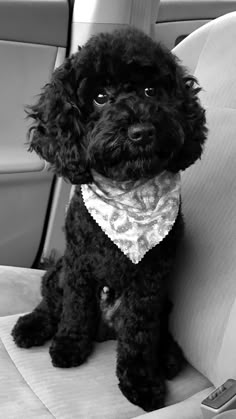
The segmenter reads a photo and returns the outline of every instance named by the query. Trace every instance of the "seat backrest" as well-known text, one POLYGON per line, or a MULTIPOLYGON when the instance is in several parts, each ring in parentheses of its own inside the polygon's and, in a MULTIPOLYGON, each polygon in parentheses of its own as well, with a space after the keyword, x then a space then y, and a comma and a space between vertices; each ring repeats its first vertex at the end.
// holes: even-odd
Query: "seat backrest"
POLYGON ((206 110, 209 132, 208 139, 202 159, 182 174, 183 209, 186 225, 186 235, 178 256, 176 271, 171 287, 174 303, 171 326, 190 363, 217 385, 231 377, 236 378, 236 214, 236 50, 235 46, 236 32, 236 13, 231 13, 217 19, 194 32, 180 44, 173 51, 197 78, 203 89, 200 94, 201 101, 206 110))

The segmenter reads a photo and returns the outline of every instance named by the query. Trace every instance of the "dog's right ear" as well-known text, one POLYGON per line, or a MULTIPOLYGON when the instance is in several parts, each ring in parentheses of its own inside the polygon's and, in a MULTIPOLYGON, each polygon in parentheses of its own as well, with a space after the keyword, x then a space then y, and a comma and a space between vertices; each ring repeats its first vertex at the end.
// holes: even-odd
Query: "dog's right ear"
POLYGON ((27 115, 34 120, 33 124, 28 133, 29 151, 34 151, 41 157, 51 164, 52 168, 58 176, 62 176, 70 180, 71 183, 80 184, 89 182, 91 177, 85 161, 85 152, 83 144, 85 127, 82 107, 78 93, 80 80, 79 71, 79 57, 80 51, 69 58, 67 58, 63 64, 54 71, 50 82, 45 85, 36 104, 26 108, 27 115))

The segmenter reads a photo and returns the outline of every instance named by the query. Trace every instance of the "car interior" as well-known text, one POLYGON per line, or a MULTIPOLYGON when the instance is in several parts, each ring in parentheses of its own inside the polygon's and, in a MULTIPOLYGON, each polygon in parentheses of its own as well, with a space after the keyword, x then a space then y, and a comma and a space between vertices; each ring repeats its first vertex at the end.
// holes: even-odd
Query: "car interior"
POLYGON ((0 402, 2 418, 113 419, 129 419, 138 417, 148 419, 205 419, 219 417, 236 418, 236 371, 236 180, 236 48, 236 0, 230 0, 119 0, 89 0, 85 2, 70 0, 0 0, 1 111, 0 116, 1 137, 0 146, 0 189, 1 193, 0 222, 0 402), (168 382, 167 406, 149 414, 125 399, 118 387, 115 372, 116 342, 112 340, 97 344, 88 362, 78 368, 64 369, 52 368, 46 345, 26 351, 15 347, 10 331, 20 314, 31 311, 40 301, 40 285, 43 272, 43 259, 53 257, 57 259, 64 253, 65 243, 63 228, 66 210, 71 191, 71 184, 53 175, 47 163, 27 151, 27 132, 29 124, 25 110, 26 105, 33 103, 43 85, 48 82, 54 69, 61 65, 66 57, 72 54, 94 34, 129 25, 136 26, 170 49, 198 80, 202 88, 199 97, 206 111, 209 134, 202 160, 182 174, 182 186, 183 204, 186 223, 186 235, 177 258, 176 270, 169 289, 174 306, 171 316, 171 330, 184 352, 187 362, 185 369, 175 378, 168 382), (212 404, 223 392, 227 402, 212 404), (224 410, 231 411, 232 416, 220 416, 224 410))

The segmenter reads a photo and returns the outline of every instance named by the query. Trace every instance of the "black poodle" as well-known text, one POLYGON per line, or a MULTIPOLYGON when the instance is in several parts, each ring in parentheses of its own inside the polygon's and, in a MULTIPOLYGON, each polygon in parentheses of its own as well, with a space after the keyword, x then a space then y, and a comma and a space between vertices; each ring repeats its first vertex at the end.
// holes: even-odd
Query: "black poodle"
POLYGON ((42 300, 32 313, 20 317, 12 332, 14 340, 18 346, 26 348, 43 344, 51 338, 50 353, 53 365, 64 368, 81 365, 89 357, 95 340, 117 338, 117 374, 120 389, 129 400, 147 410, 163 407, 166 393, 165 378, 169 379, 177 374, 183 363, 183 353, 168 331, 168 319, 170 304, 167 298, 167 281, 172 271, 177 248, 183 233, 183 222, 180 199, 180 172, 200 158, 207 133, 205 115, 197 96, 199 89, 195 79, 186 72, 173 54, 138 30, 129 28, 109 33, 102 33, 93 37, 61 66, 55 70, 50 83, 46 84, 36 104, 28 109, 29 116, 35 121, 29 132, 30 148, 50 163, 56 174, 77 185, 66 216, 65 230, 67 243, 64 256, 47 271, 42 281, 42 300))

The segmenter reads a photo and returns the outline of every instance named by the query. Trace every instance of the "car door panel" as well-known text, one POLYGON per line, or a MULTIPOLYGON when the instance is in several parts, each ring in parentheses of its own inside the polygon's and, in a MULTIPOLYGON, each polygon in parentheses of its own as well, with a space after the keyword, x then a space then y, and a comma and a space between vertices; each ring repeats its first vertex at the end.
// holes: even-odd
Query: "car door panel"
POLYGON ((44 221, 47 209, 52 180, 52 176, 45 172, 40 174, 36 173, 28 173, 4 175, 0 175, 1 206, 0 229, 1 233, 0 246, 1 264, 28 267, 32 265, 37 254, 44 225, 44 221))
POLYGON ((154 35, 155 39, 160 41, 170 49, 171 49, 177 44, 180 39, 182 39, 198 28, 209 22, 209 21, 222 15, 236 10, 236 0, 161 0, 155 27, 154 28, 154 35))
POLYGON ((64 47, 67 45, 68 31, 69 8, 66 0, 0 0, 0 39, 3 40, 22 42, 44 45, 48 45, 60 47, 64 47))
POLYGON ((158 14, 157 18, 157 22, 163 22, 193 20, 210 20, 231 12, 236 10, 236 4, 235 0, 161 0, 158 14))
POLYGON ((66 53, 69 20, 68 4, 66 0, 32 1, 26 0, 8 1, 0 1, 0 89, 1 93, 0 102, 0 264, 31 267, 37 254, 45 224, 53 177, 52 173, 47 171, 45 162, 34 153, 27 153, 27 132, 30 122, 26 118, 25 105, 34 103, 43 85, 50 80, 53 69, 62 63, 66 53))
POLYGON ((168 49, 172 49, 177 44, 179 39, 183 39, 195 30, 209 22, 210 20, 186 20, 182 21, 157 22, 153 30, 153 34, 154 38, 164 44, 168 49))
POLYGON ((57 54, 57 47, 9 41, 0 41, 0 54, 1 66, 0 89, 5 102, 1 102, 0 122, 1 132, 1 143, 0 172, 7 170, 8 173, 13 173, 17 171, 32 171, 35 165, 35 170, 42 170, 44 166, 44 162, 40 160, 35 154, 30 155, 27 151, 26 142, 26 130, 29 125, 24 110, 24 106, 34 102, 43 85, 49 78, 54 68, 57 54))

